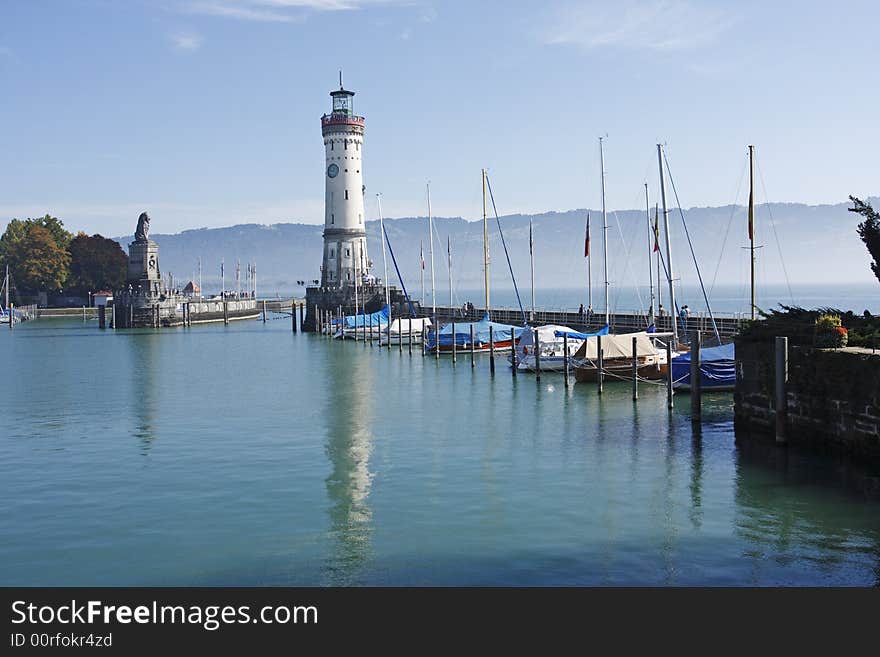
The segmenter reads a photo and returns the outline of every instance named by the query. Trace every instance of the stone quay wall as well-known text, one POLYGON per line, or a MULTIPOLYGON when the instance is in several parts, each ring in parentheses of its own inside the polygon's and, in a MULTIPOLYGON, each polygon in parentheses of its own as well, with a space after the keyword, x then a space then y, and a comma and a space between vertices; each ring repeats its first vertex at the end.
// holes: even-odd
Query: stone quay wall
MULTIPOLYGON (((802 444, 825 451, 838 452, 880 463, 880 354, 861 349, 817 349, 805 346, 788 346, 788 381, 786 387, 786 438, 789 443, 802 444)), ((735 421, 738 437, 774 437, 776 428, 775 387, 775 347, 773 341, 759 342, 736 340, 736 388, 734 397, 735 421)))

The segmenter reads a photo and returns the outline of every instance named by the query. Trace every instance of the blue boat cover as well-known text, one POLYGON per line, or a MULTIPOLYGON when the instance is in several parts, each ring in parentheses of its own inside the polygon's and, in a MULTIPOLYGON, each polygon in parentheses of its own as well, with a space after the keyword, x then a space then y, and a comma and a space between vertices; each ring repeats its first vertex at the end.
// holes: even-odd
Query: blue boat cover
MULTIPOLYGON (((372 318, 372 326, 388 325, 389 316, 389 308, 387 304, 380 310, 370 314, 360 314, 344 317, 344 328, 369 327, 372 318)), ((340 320, 334 317, 331 321, 331 325, 340 326, 340 320)))
POLYGON ((609 328, 607 324, 597 331, 592 333, 584 333, 573 331, 555 331, 554 333, 555 337, 561 338, 566 335, 571 339, 579 339, 583 340, 592 337, 609 334, 609 328))
MULTIPOLYGON (((455 334, 453 339, 453 326, 450 322, 439 329, 439 346, 451 346, 454 338, 456 346, 469 344, 470 338, 470 327, 473 326, 475 344, 489 344, 489 330, 492 326, 494 342, 509 341, 512 329, 517 340, 522 334, 526 327, 517 327, 510 325, 492 322, 487 313, 482 320, 475 322, 455 323, 455 334)), ((429 349, 436 347, 438 332, 431 331, 428 336, 427 345, 429 349)))
MULTIPOLYGON (((730 388, 735 386, 736 380, 734 344, 730 343, 716 347, 701 348, 700 353, 701 388, 708 389, 725 387, 730 388)), ((690 353, 686 353, 672 359, 672 368, 673 380, 680 384, 690 386, 690 370, 691 358, 690 353)))

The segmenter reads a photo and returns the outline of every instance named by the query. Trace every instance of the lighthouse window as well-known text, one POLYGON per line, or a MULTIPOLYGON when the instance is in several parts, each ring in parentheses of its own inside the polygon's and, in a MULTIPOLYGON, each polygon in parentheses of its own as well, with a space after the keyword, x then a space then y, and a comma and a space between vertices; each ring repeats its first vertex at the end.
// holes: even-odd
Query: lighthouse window
POLYGON ((350 274, 350 272, 347 272, 346 275, 347 280, 350 280, 351 279, 350 274))
POLYGON ((330 258, 334 258, 335 256, 335 251, 332 247, 330 250, 330 258))
POLYGON ((345 200, 348 200, 349 198, 348 190, 346 188, 345 193, 345 200))
POLYGON ((358 215, 359 220, 359 224, 362 223, 362 216, 360 212, 358 215))
POLYGON ((359 150, 359 142, 356 142, 356 150, 360 151, 359 150))
POLYGON ((331 224, 335 224, 335 216, 332 212, 331 215, 331 224))
POLYGON ((348 142, 348 140, 344 140, 344 146, 345 150, 347 150, 348 142))
POLYGON ((345 252, 346 257, 350 257, 350 249, 347 248, 345 252))
POLYGON ((334 149, 334 142, 332 139, 330 142, 331 147, 331 151, 335 150, 334 149))

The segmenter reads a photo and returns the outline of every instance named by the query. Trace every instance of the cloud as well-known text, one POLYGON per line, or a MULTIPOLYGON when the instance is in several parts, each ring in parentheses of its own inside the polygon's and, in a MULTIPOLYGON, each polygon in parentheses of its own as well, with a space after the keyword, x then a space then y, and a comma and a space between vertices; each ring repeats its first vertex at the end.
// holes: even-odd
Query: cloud
POLYGON ((307 12, 342 11, 358 10, 369 5, 392 4, 399 0, 195 0, 184 5, 181 9, 187 13, 208 15, 243 20, 266 22, 298 22, 303 20, 307 12))
POLYGON ((590 49, 607 47, 640 50, 675 51, 697 48, 715 42, 718 36, 734 23, 730 13, 719 7, 708 7, 689 0, 652 0, 645 2, 623 0, 614 3, 592 1, 567 6, 555 12, 550 25, 540 36, 543 41, 550 44, 574 45, 590 49))
POLYGON ((169 35, 171 41, 174 48, 181 51, 194 52, 200 48, 204 40, 202 36, 193 32, 185 31, 187 32, 176 32, 169 35))

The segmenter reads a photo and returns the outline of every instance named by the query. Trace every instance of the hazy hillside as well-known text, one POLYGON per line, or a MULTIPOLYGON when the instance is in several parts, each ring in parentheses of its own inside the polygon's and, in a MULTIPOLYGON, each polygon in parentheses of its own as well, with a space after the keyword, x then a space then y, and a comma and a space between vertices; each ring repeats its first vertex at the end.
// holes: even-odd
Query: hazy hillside
MULTIPOLYGON (((197 258, 201 255, 206 292, 219 287, 221 257, 225 259, 227 287, 232 287, 235 260, 256 262, 260 293, 288 292, 296 289, 296 281, 319 278, 322 226, 281 223, 268 226, 249 224, 217 229, 188 230, 174 235, 152 234, 159 244, 162 272, 173 272, 178 280, 195 275, 197 258)), ((842 203, 835 205, 774 204, 757 207, 758 281, 769 283, 784 281, 782 261, 792 282, 872 282, 868 255, 855 230, 859 218, 842 203)), ((586 279, 586 262, 583 256, 586 209, 533 215, 512 215, 500 217, 517 281, 523 287, 529 286, 529 219, 534 226, 536 280, 539 287, 584 286, 586 279)), ((707 286, 717 274, 717 283, 741 283, 748 275, 747 226, 746 209, 740 205, 715 208, 693 208, 683 211, 694 249, 707 286)), ((467 221, 461 218, 436 218, 435 267, 438 288, 447 289, 446 239, 452 243, 454 286, 458 289, 482 287, 482 221, 467 221)), ((648 240, 645 211, 610 212, 608 218, 609 279, 618 286, 646 283, 648 240)), ((387 232, 409 291, 419 294, 419 241, 425 242, 425 257, 429 264, 426 218, 386 219, 387 232)), ((698 282, 678 209, 670 211, 674 273, 685 285, 698 282)), ((489 220, 492 283, 497 287, 510 287, 510 278, 495 218, 489 220)), ((594 284, 602 281, 602 212, 590 210, 594 284)), ((368 247, 376 275, 382 277, 382 261, 378 221, 367 222, 368 247)), ((397 280, 389 255, 389 277, 397 280)), ((153 228, 161 228, 161 217, 154 217, 153 228)), ((125 248, 132 238, 118 238, 125 248)))

